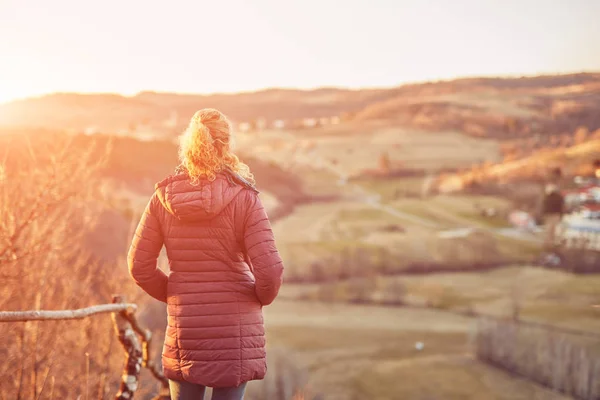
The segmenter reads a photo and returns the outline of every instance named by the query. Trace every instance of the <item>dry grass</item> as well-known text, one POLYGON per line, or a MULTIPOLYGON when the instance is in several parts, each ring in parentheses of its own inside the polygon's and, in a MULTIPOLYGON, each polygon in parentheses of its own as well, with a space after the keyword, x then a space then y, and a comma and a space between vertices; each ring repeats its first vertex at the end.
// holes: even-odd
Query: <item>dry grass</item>
POLYGON ((367 398, 381 400, 405 399, 418 400, 435 400, 439 399, 458 400, 560 400, 568 398, 523 379, 517 378, 494 368, 473 360, 469 357, 449 357, 446 359, 436 360, 419 368, 418 364, 410 365, 399 363, 395 365, 377 365, 361 373, 353 383, 353 399, 367 398))
POLYGON ((479 227, 488 227, 509 226, 508 222, 503 217, 486 218, 481 216, 478 208, 493 208, 500 212, 510 209, 510 205, 509 201, 497 197, 481 195, 465 196, 456 196, 440 195, 424 199, 404 199, 393 201, 391 204, 397 209, 427 218, 436 221, 440 226, 452 228, 453 227, 466 227, 470 226, 479 227))
POLYGON ((311 192, 344 195, 346 200, 323 204, 308 204, 296 207, 293 213, 274 224, 275 235, 285 262, 297 276, 317 262, 331 263, 330 259, 340 259, 340 250, 361 242, 373 248, 391 249, 401 257, 394 261, 394 269, 401 270, 415 263, 443 262, 456 263, 476 263, 490 261, 502 262, 511 260, 520 261, 532 252, 523 250, 518 242, 501 239, 496 243, 488 238, 481 244, 479 239, 469 238, 466 243, 442 240, 437 237, 437 230, 470 227, 496 228, 508 225, 502 218, 482 218, 475 206, 503 208, 508 206, 506 202, 490 197, 437 197, 426 199, 397 198, 403 194, 420 195, 424 178, 393 179, 380 181, 364 179, 352 181, 347 185, 338 185, 338 174, 351 176, 365 169, 376 168, 382 152, 389 152, 392 161, 401 161, 407 168, 424 169, 464 166, 483 160, 495 159, 498 155, 498 143, 468 137, 455 132, 419 133, 383 124, 370 123, 319 128, 308 131, 264 132, 240 136, 239 149, 256 155, 301 177, 305 188, 311 192), (380 195, 382 204, 389 204, 397 210, 396 215, 364 204, 364 193, 354 192, 355 184, 367 192, 380 195), (365 135, 370 136, 369 146, 365 146, 365 135), (391 223, 400 229, 390 232, 391 223), (459 247, 461 251, 452 253, 452 249, 459 247), (398 233, 405 228, 406 234, 398 233), (305 251, 296 251, 303 246, 305 251))
POLYGON ((469 320, 465 318, 428 311, 400 310, 378 307, 324 304, 320 303, 279 301, 266 309, 267 339, 270 346, 288 348, 296 354, 301 365, 309 371, 308 388, 321 393, 328 399, 351 399, 353 392, 353 381, 378 362, 411 359, 434 354, 451 355, 460 354, 465 351, 468 339, 469 320), (428 349, 424 352, 417 352, 414 348, 415 341, 424 341, 428 349))
MULTIPOLYGON (((472 322, 470 318, 432 310, 398 309, 399 308, 362 305, 336 304, 302 301, 293 301, 281 299, 265 309, 265 318, 269 330, 279 327, 293 327, 300 330, 304 329, 313 330, 317 328, 336 328, 354 332, 375 330, 380 331, 428 331, 449 333, 454 332, 468 333, 472 322)), ((317 340, 317 335, 313 335, 312 340, 317 340)), ((274 336, 268 340, 277 340, 274 336)))
POLYGON ((579 175, 582 171, 593 172, 588 170, 593 160, 597 158, 600 147, 600 139, 593 139, 583 143, 565 147, 541 149, 516 160, 502 162, 479 168, 474 172, 470 171, 445 177, 439 185, 440 189, 447 192, 459 190, 452 182, 460 181, 467 185, 474 180, 492 185, 500 181, 518 183, 533 179, 539 181, 542 177, 541 172, 551 166, 560 166, 566 175, 579 175))
POLYGON ((546 328, 516 323, 506 320, 483 320, 479 320, 476 342, 476 352, 479 359, 490 362, 515 373, 556 390, 569 394, 579 399, 594 400, 600 396, 600 383, 597 379, 600 353, 598 351, 599 340, 579 335, 574 335, 546 328))
POLYGON ((368 124, 348 124, 313 129, 309 131, 268 131, 239 136, 237 146, 243 152, 248 152, 266 160, 271 160, 281 166, 292 165, 310 165, 314 167, 322 162, 331 163, 346 175, 355 176, 368 169, 376 168, 382 152, 389 152, 392 162, 400 162, 408 168, 432 170, 470 166, 487 160, 500 161, 499 145, 494 141, 478 139, 454 131, 432 132, 421 132, 416 130, 404 129, 394 125, 368 124), (369 138, 368 146, 365 146, 365 137, 369 138))
MULTIPOLYGON (((360 294, 362 301, 399 301, 418 306, 428 306, 455 311, 468 311, 490 316, 511 316, 516 305, 520 310, 520 318, 525 320, 546 323, 564 327, 600 333, 600 310, 591 306, 600 303, 600 277, 581 275, 574 275, 561 271, 530 267, 508 267, 485 272, 441 273, 418 276, 379 276, 369 285, 363 277, 363 284, 359 289, 367 293, 360 294)), ((356 298, 358 289, 355 282, 339 282, 326 285, 299 286, 287 285, 283 290, 284 296, 325 299, 333 301, 350 301, 356 298)))
POLYGON ((266 308, 267 338, 270 346, 290 348, 295 353, 300 364, 309 371, 308 389, 320 392, 326 399, 500 399, 565 399, 533 384, 511 376, 473 360, 470 354, 472 319, 437 311, 308 302, 279 301, 266 308), (414 344, 419 341, 424 343, 424 350, 417 351, 414 344))
POLYGON ((377 193, 381 196, 381 200, 386 203, 393 200, 395 197, 396 192, 403 193, 408 193, 412 195, 420 195, 423 187, 424 179, 423 177, 404 177, 400 178, 380 179, 374 179, 360 178, 352 181, 355 183, 363 187, 371 192, 377 193))
MULTIPOLYGON (((98 189, 99 161, 93 154, 102 150, 91 145, 84 148, 78 146, 77 141, 63 135, 51 135, 28 141, 28 137, 15 137, 3 144, 0 168, 3 172, 0 183, 0 306, 2 310, 76 309, 104 302, 114 293, 132 294, 131 283, 122 270, 114 268, 116 261, 109 263, 94 256, 84 244, 95 235, 104 233, 101 218, 103 210, 102 195, 98 189)), ((77 321, 5 323, 0 325, 0 335, 3 339, 0 348, 0 373, 3 383, 0 387, 0 398, 49 398, 51 391, 55 398, 75 398, 89 390, 104 395, 116 388, 123 361, 122 351, 117 351, 112 324, 108 315, 77 321), (87 369, 91 372, 89 382, 82 372, 87 369)), ((116 235, 113 231, 103 236, 116 235)))
POLYGON ((352 210, 361 207, 361 206, 351 202, 335 202, 331 203, 317 203, 298 206, 294 209, 294 213, 275 223, 273 227, 275 235, 279 243, 294 242, 317 242, 322 240, 323 232, 328 226, 331 221, 336 218, 339 211, 348 209, 352 210))
MULTIPOLYGON (((295 275, 309 273, 308 269, 316 262, 325 262, 330 275, 335 276, 344 257, 343 252, 349 248, 365 248, 373 262, 378 259, 378 254, 384 249, 389 255, 386 268, 390 271, 401 271, 417 263, 439 263, 450 267, 492 263, 528 262, 540 251, 537 244, 496 235, 484 230, 507 226, 502 217, 486 218, 481 216, 476 205, 484 208, 493 207, 501 211, 508 207, 509 202, 489 196, 439 196, 427 199, 402 199, 390 203, 401 212, 421 219, 410 220, 358 202, 349 201, 309 204, 296 207, 293 214, 274 223, 274 230, 282 256, 295 275), (440 230, 472 227, 484 229, 466 237, 449 239, 437 237, 440 230), (420 220, 431 223, 433 227, 421 225, 420 220)), ((366 269, 380 268, 376 263, 364 264, 366 269)))
MULTIPOLYGON (((470 319, 447 313, 418 309, 284 301, 267 308, 268 339, 271 344, 290 347, 300 354, 300 359, 310 372, 309 387, 319 387, 328 399, 396 399, 400 398, 415 399, 568 399, 536 384, 475 361, 470 354, 470 319), (423 352, 416 351, 413 344, 419 340, 426 344, 423 352)), ((515 290, 522 305, 521 318, 549 323, 570 328, 600 332, 596 309, 587 306, 598 299, 600 280, 590 276, 574 276, 564 272, 534 268, 512 267, 481 273, 438 274, 415 277, 378 277, 375 281, 376 288, 392 285, 406 297, 442 308, 457 310, 468 308, 495 315, 510 315, 515 290)), ((292 286, 284 287, 282 295, 300 295, 292 286)), ((333 292, 339 289, 334 283, 324 289, 333 292)), ((318 291, 319 285, 305 288, 318 291)))

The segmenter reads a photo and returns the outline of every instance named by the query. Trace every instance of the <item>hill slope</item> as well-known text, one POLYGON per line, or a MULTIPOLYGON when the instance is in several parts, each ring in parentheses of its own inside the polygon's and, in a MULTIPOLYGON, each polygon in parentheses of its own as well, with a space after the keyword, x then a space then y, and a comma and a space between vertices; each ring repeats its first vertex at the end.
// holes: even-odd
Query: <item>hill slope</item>
POLYGON ((23 126, 81 130, 92 126, 101 131, 127 130, 141 125, 170 134, 178 132, 195 110, 205 107, 216 107, 238 122, 264 118, 268 121, 279 119, 294 121, 309 117, 344 116, 346 120, 357 121, 385 120, 395 124, 422 130, 458 130, 471 135, 500 137, 572 131, 581 124, 592 130, 600 128, 600 115, 596 111, 600 106, 600 72, 565 75, 513 78, 474 78, 406 85, 394 88, 354 90, 331 88, 311 90, 271 89, 248 93, 202 95, 144 92, 132 97, 109 94, 78 94, 60 93, 0 105, 0 126, 23 126))

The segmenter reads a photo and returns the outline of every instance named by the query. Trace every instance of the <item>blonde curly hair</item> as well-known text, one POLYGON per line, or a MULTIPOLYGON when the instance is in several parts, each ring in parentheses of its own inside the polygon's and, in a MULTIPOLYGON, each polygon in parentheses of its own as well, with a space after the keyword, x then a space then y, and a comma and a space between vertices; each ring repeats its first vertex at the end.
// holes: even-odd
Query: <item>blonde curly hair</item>
POLYGON ((179 157, 181 164, 186 170, 192 182, 196 183, 202 178, 213 181, 218 173, 228 169, 238 174, 251 184, 255 185, 255 179, 248 166, 241 161, 231 150, 232 140, 231 125, 226 116, 216 109, 207 108, 199 110, 193 115, 187 128, 180 137, 179 144, 179 157))

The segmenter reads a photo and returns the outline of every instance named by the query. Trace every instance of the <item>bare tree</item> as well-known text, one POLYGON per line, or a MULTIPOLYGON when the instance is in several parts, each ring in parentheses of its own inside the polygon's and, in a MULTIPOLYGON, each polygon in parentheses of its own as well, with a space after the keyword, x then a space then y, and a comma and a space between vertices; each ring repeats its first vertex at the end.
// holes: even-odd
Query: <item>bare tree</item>
MULTIPOLYGON (((90 255, 85 246, 87 235, 93 231, 98 214, 104 205, 97 191, 98 171, 104 149, 97 149, 93 146, 82 146, 71 136, 46 132, 36 135, 18 135, 0 138, 0 283, 0 310, 72 309, 95 303, 116 290, 123 280, 110 268, 90 255)), ((0 350, 0 355, 5 361, 0 366, 0 375, 5 383, 0 387, 0 398, 34 399, 47 397, 50 391, 55 398, 75 398, 86 393, 92 385, 98 385, 101 374, 108 362, 119 366, 119 354, 105 358, 111 335, 99 334, 111 330, 111 319, 107 316, 81 321, 61 321, 44 323, 43 329, 37 320, 0 325, 0 335, 7 339, 0 350), (5 379, 16 371, 18 379, 5 379), (81 379, 87 369, 89 380, 81 379)))
POLYGON ((381 172, 385 173, 389 173, 391 169, 391 161, 388 152, 384 152, 380 155, 379 160, 379 168, 381 172))

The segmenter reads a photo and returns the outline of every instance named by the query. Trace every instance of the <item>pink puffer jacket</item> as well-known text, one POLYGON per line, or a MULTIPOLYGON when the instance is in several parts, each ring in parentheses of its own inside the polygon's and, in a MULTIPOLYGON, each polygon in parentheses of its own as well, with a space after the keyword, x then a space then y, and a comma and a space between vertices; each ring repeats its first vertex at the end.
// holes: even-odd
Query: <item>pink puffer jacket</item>
POLYGON ((164 373, 168 379, 183 380, 212 387, 226 387, 237 386, 244 382, 263 378, 266 373, 266 356, 262 306, 270 304, 275 298, 282 282, 283 265, 277 250, 269 221, 257 193, 253 188, 234 180, 227 174, 219 174, 214 181, 204 180, 193 186, 185 173, 168 177, 158 184, 137 228, 128 256, 130 274, 138 285, 150 295, 168 305, 168 323, 162 358, 164 373), (168 276, 157 268, 157 258, 164 243, 170 265, 170 272, 168 276))

